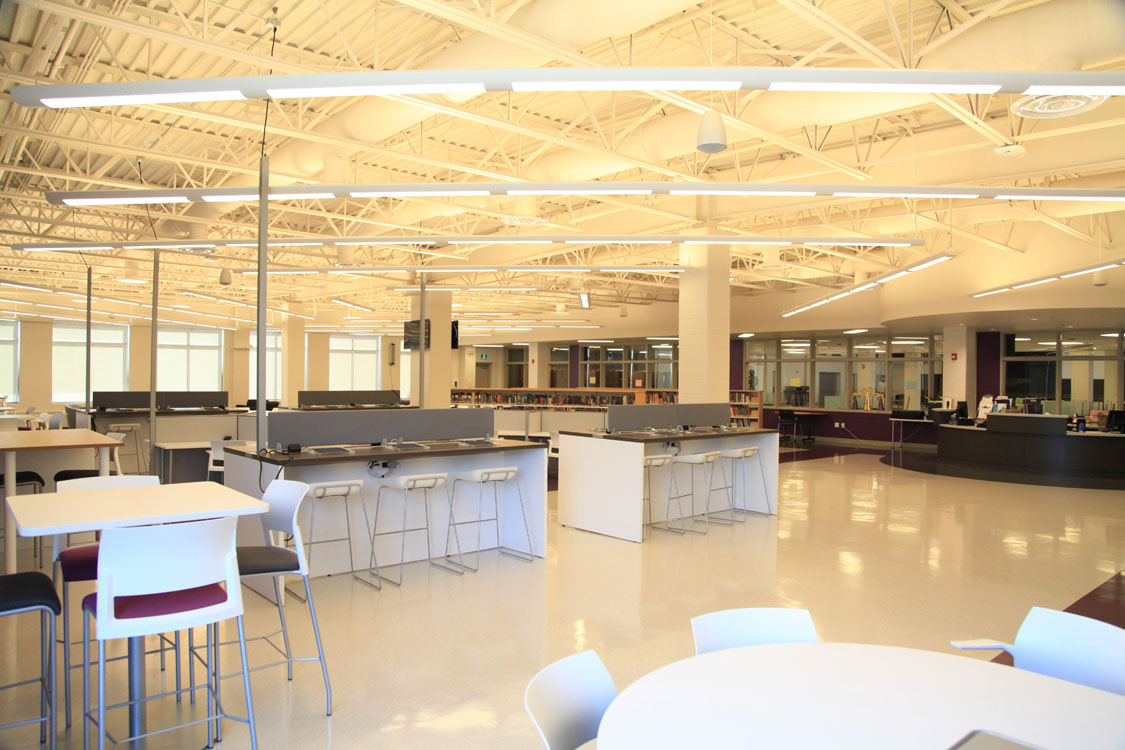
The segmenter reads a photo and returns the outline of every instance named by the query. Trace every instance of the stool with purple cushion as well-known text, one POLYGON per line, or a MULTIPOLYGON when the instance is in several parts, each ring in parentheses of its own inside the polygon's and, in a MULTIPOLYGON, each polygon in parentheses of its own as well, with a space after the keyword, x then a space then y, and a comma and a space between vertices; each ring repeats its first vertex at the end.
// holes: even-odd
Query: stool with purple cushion
POLYGON ((40 724, 40 743, 49 742, 49 747, 53 750, 56 746, 55 716, 56 712, 55 674, 56 664, 53 645, 55 638, 55 622, 62 609, 58 596, 50 579, 44 574, 37 572, 24 572, 0 576, 0 617, 39 611, 41 623, 41 669, 39 677, 1 686, 0 690, 36 683, 40 686, 40 718, 17 720, 0 725, 0 729, 7 729, 36 723, 40 724))
MULTIPOLYGON (((76 547, 65 547, 66 536, 59 535, 54 538, 53 560, 54 564, 53 577, 56 585, 61 583, 63 632, 62 637, 65 726, 70 727, 71 718, 70 671, 81 666, 70 664, 70 648, 80 642, 70 640, 69 618, 66 606, 69 599, 69 585, 73 583, 97 581, 99 545, 92 544, 76 547)), ((142 476, 98 476, 56 481, 57 492, 71 492, 95 489, 147 486, 159 485, 158 477, 142 476)), ((172 645, 176 655, 175 662, 177 689, 180 685, 179 633, 172 645)), ((164 656, 166 638, 162 636, 161 657, 161 670, 165 667, 164 656)), ((122 658, 114 657, 111 661, 122 658)))
MULTIPOLYGON (((105 679, 106 641, 113 639, 141 639, 145 636, 206 626, 207 718, 184 722, 173 729, 206 722, 208 732, 207 747, 222 739, 222 720, 226 718, 248 723, 252 750, 257 748, 255 720, 246 653, 242 595, 235 549, 237 518, 230 516, 210 520, 124 528, 112 528, 104 530, 99 551, 98 590, 83 599, 83 692, 84 740, 88 738, 89 723, 97 725, 99 750, 105 750, 107 700, 105 679), (218 671, 218 622, 234 618, 237 622, 247 714, 246 718, 228 715, 221 706, 221 683, 218 671), (97 711, 89 710, 89 651, 92 625, 97 621, 97 711)), ((145 702, 169 695, 147 696, 140 694, 114 707, 127 707, 140 713, 137 723, 130 722, 143 733, 114 742, 132 741, 153 733, 143 731, 143 714, 145 702)), ((176 697, 195 686, 175 690, 176 697)))

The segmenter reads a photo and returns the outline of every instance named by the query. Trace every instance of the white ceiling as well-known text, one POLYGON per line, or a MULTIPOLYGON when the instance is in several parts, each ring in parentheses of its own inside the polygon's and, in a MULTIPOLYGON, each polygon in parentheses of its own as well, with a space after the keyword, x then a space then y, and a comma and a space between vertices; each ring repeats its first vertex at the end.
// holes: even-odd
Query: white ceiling
MULTIPOLYGON (((570 66, 783 66, 1125 71, 1125 2, 1106 0, 720 0, 695 4, 680 0, 502 0, 486 2, 304 0, 281 4, 275 48, 271 51, 270 3, 259 0, 24 0, 0 4, 0 74, 6 90, 15 84, 97 82, 380 69, 570 66)), ((852 95, 761 92, 667 94, 657 93, 486 94, 466 99, 430 96, 273 102, 265 131, 275 185, 303 182, 366 183, 691 180, 696 181, 1105 188, 1125 186, 1125 96, 1071 117, 1041 120, 1011 114, 1017 96, 852 95), (730 148, 710 158, 694 150, 699 113, 709 106, 726 115, 730 148)), ((1031 226, 1098 249, 1114 245, 1113 229, 1125 204, 830 198, 553 197, 354 199, 282 202, 270 206, 270 237, 294 239, 395 235, 673 234, 703 227, 714 233, 789 235, 924 237, 926 248, 789 247, 779 251, 785 270, 756 270, 769 248, 734 248, 732 294, 755 297, 850 286, 857 272, 880 273, 957 244, 970 252, 1019 258, 1019 227, 1031 226), (507 223, 530 215, 545 222, 532 227, 507 223)), ((46 203, 46 191, 154 187, 236 187, 256 185, 266 104, 260 101, 70 110, 29 110, 4 95, 0 99, 0 242, 254 238, 257 207, 241 203, 69 208, 46 203)), ((534 285, 536 292, 457 292, 458 311, 516 311, 528 317, 555 318, 561 303, 577 318, 575 288, 591 291, 596 313, 676 300, 675 277, 629 274, 554 274, 497 272, 438 276, 440 283, 481 286, 534 285)), ((149 304, 151 288, 122 280, 151 278, 151 251, 30 254, 0 246, 0 281, 82 292, 89 263, 99 297, 149 304)), ((320 275, 271 277, 270 307, 303 311, 333 325, 405 315, 404 275, 320 275), (332 301, 347 300, 375 311, 369 315, 332 301)), ((251 310, 182 295, 186 289, 253 303, 254 277, 236 275, 232 287, 218 285, 219 270, 252 265, 254 248, 222 248, 215 254, 161 253, 162 315, 203 324, 222 321, 173 312, 175 304, 250 320, 251 310)), ((629 264, 677 261, 676 246, 491 246, 452 250, 475 264, 629 264)), ((355 247, 356 262, 375 265, 449 264, 449 259, 389 247, 355 247)), ((337 260, 330 246, 271 249, 271 264, 325 268, 337 260)), ((145 316, 144 308, 103 300, 94 309, 145 316)), ((45 301, 32 291, 1 287, 0 298, 45 301)), ((77 307, 78 299, 54 296, 59 305, 77 307)), ((28 310, 0 302, 0 311, 28 310)))

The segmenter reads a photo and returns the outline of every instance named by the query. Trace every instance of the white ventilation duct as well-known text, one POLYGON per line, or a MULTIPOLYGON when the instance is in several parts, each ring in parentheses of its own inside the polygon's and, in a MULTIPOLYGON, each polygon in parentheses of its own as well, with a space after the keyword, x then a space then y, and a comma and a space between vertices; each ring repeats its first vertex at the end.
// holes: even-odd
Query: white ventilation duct
MULTIPOLYGON (((1125 55, 1125 3, 1120 0, 1056 0, 982 22, 922 59, 921 69, 1076 70, 1125 55)), ((631 33, 697 5, 687 0, 653 0, 609 3, 598 0, 536 0, 512 16, 510 25, 575 49, 601 38, 631 33)), ((835 125, 923 105, 931 99, 925 95, 871 95, 764 92, 755 99, 744 118, 771 132, 788 133, 807 125, 835 125)), ((363 99, 319 125, 315 132, 377 143, 431 116, 427 110, 372 97, 363 99)), ((538 53, 479 32, 443 50, 421 66, 427 69, 461 69, 541 66, 553 60, 550 53, 538 53)), ((679 112, 642 125, 617 148, 625 156, 660 163, 695 151, 699 115, 693 112, 679 112)), ((632 162, 604 155, 561 149, 538 160, 526 177, 540 181, 584 181, 635 168, 632 162)), ((340 178, 351 156, 318 144, 294 140, 276 149, 270 160, 274 172, 340 178)), ((402 224, 461 212, 456 206, 412 205, 397 218, 402 224)), ((188 211, 195 216, 217 218, 230 208, 222 204, 199 204, 188 211)), ((734 131, 732 144, 741 134, 734 131)), ((195 232, 203 227, 189 225, 195 232)))

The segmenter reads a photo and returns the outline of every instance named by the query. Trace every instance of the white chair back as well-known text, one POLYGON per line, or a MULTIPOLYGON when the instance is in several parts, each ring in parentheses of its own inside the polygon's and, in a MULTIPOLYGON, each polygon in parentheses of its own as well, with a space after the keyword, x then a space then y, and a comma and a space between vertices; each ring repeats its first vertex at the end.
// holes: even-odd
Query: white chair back
POLYGON ((1105 622, 1066 612, 1038 607, 1032 607, 1017 633, 1011 652, 1016 667, 1119 694, 1125 695, 1125 630, 1105 622))
MULTIPOLYGON (((121 465, 119 456, 120 446, 116 446, 111 449, 111 458, 113 465, 115 474, 122 475, 121 465)), ((125 440, 127 434, 120 432, 108 432, 105 437, 122 442, 125 440)))
POLYGON ((62 429, 64 420, 66 419, 66 413, 57 413, 50 416, 48 424, 48 429, 62 429))
POLYGON ((753 645, 800 642, 817 642, 819 638, 808 610, 788 608, 744 608, 719 611, 692 618, 691 623, 697 655, 714 651, 753 645))
POLYGON ((97 632, 99 639, 124 638, 186 629, 243 615, 243 607, 235 544, 237 517, 226 517, 212 520, 161 525, 107 529, 103 531, 99 551, 96 602, 97 632), (226 593, 225 601, 182 612, 118 619, 114 616, 116 597, 148 595, 189 590, 224 582, 226 593))
MULTIPOLYGON (((78 478, 56 482, 56 492, 70 492, 133 487, 156 486, 160 484, 159 477, 144 475, 131 475, 127 476, 101 476, 78 478)), ((52 560, 57 561, 60 552, 66 549, 66 535, 60 535, 53 536, 53 545, 52 560)))
POLYGON ((263 502, 269 503, 269 510, 260 516, 267 545, 274 546, 271 531, 291 536, 294 544, 293 550, 297 555, 299 563, 297 574, 306 576, 308 572, 304 545, 300 528, 297 521, 297 517, 301 504, 309 490, 309 485, 299 481, 275 479, 269 485, 262 496, 263 502))
POLYGON ((208 465, 207 469, 208 477, 211 472, 224 472, 225 463, 224 448, 231 445, 237 445, 242 443, 241 440, 211 440, 208 452, 208 465))
POLYGON ((525 707, 542 738, 548 750, 572 750, 595 738, 603 715, 617 695, 617 690, 611 675, 593 649, 558 660, 542 670, 531 679, 525 693, 525 707))

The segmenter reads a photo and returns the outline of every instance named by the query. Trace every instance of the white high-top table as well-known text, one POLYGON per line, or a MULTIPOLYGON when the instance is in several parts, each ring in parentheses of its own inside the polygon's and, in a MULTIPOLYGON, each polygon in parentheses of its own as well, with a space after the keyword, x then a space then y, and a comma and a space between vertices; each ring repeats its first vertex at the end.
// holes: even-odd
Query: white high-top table
MULTIPOLYGON (((8 498, 9 514, 22 536, 39 536, 96 531, 111 528, 170 523, 265 513, 269 506, 265 502, 214 482, 194 482, 177 484, 14 496, 8 498)), ((145 696, 144 637, 128 638, 128 673, 129 697, 132 702, 145 696)), ((130 736, 136 736, 145 733, 145 712, 143 703, 132 703, 129 708, 130 736)))
POLYGON ((709 748, 763 748, 857 750, 945 750, 974 729, 988 730, 1051 750, 1119 750, 1125 746, 1125 697, 1019 669, 964 656, 888 646, 835 643, 804 643, 756 646, 713 652, 669 664, 637 680, 615 699, 602 719, 597 740, 598 750, 709 748))
MULTIPOLYGON (((9 432, 0 432, 0 451, 4 456, 4 497, 11 498, 16 497, 16 454, 20 452, 88 448, 97 448, 99 475, 109 474, 109 455, 112 448, 122 446, 121 442, 87 429, 66 429, 62 430, 33 430, 9 432)), ((5 572, 12 573, 17 572, 16 527, 9 512, 5 529, 5 572)))

